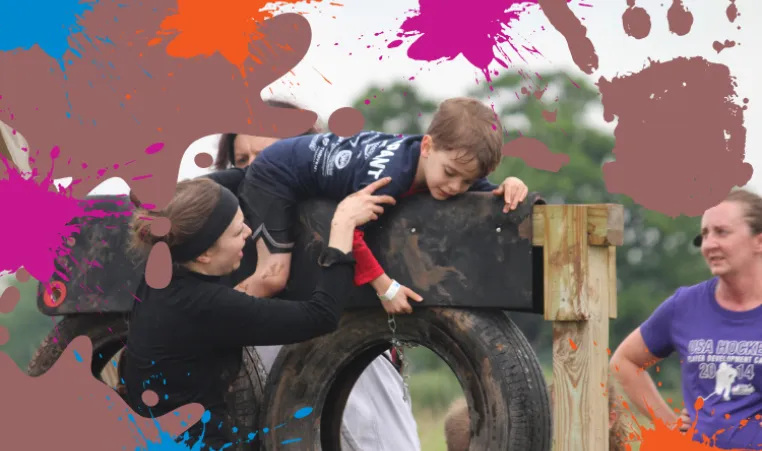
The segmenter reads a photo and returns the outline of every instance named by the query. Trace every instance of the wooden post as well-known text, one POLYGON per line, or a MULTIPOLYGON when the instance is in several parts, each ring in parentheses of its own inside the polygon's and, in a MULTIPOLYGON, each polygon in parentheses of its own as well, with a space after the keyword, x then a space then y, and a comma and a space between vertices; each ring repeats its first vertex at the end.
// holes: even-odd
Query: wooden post
POLYGON ((533 208, 533 245, 543 247, 544 265, 544 318, 553 322, 553 381, 554 451, 609 451, 608 428, 608 371, 609 319, 616 317, 616 247, 623 244, 623 209, 622 205, 600 204, 596 205, 538 205, 533 208))

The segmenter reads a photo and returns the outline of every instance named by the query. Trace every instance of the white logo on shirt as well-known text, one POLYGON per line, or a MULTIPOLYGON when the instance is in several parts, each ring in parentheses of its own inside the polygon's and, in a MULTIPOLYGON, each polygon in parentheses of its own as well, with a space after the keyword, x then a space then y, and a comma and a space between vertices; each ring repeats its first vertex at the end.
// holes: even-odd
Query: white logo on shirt
POLYGON ((716 372, 715 389, 713 394, 722 396, 725 401, 729 401, 732 387, 732 385, 738 375, 738 370, 725 362, 721 362, 716 372))
POLYGON ((337 169, 340 170, 347 166, 347 165, 351 159, 352 151, 346 149, 337 153, 334 159, 334 163, 337 169))

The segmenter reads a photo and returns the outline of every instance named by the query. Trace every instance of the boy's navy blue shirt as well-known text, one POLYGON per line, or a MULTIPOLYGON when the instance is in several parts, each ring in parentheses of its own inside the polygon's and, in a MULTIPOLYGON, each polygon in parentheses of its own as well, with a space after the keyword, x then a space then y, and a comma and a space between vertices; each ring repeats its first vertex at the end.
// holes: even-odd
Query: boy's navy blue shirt
MULTIPOLYGON (((264 149, 257 157, 246 172, 246 178, 256 177, 272 188, 274 194, 296 201, 308 198, 319 197, 340 201, 349 195, 384 177, 391 176, 391 182, 377 191, 376 194, 386 194, 398 199, 411 189, 416 174, 423 135, 398 135, 369 131, 365 131, 350 137, 340 137, 332 133, 300 136, 281 140, 264 149)), ((470 191, 490 191, 497 187, 483 177, 471 187, 470 191)))
MULTIPOLYGON (((256 181, 256 190, 264 190, 294 202, 311 198, 325 198, 339 201, 384 177, 391 176, 391 182, 377 190, 374 194, 389 195, 398 199, 411 192, 418 166, 423 135, 398 135, 369 131, 365 131, 356 135, 344 138, 331 133, 307 135, 280 140, 263 150, 246 169, 235 168, 206 175, 219 183, 242 196, 239 186, 256 181)), ((385 273, 364 241, 363 234, 366 225, 356 228, 353 246, 353 252, 357 261, 355 280, 356 285, 363 285, 385 273)), ((491 191, 498 186, 491 183, 485 178, 478 179, 468 191, 491 191)))

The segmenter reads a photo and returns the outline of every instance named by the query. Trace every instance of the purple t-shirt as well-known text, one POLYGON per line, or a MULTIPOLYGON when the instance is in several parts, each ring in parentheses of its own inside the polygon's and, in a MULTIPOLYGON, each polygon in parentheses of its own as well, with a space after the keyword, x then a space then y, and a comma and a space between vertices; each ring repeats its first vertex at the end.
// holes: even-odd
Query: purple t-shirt
POLYGON ((762 412, 762 306, 743 312, 730 311, 720 307, 715 298, 715 289, 719 279, 713 278, 693 286, 679 288, 673 295, 660 305, 641 327, 641 333, 650 352, 663 359, 677 350, 681 361, 681 377, 684 402, 692 420, 696 419, 695 402, 701 396, 705 401, 698 413, 697 431, 693 441, 702 441, 702 436, 711 437, 721 430, 725 431, 716 435, 716 447, 723 449, 739 448, 762 449, 762 428, 759 424, 762 419, 754 417, 762 412), (749 420, 743 427, 742 420, 749 420))

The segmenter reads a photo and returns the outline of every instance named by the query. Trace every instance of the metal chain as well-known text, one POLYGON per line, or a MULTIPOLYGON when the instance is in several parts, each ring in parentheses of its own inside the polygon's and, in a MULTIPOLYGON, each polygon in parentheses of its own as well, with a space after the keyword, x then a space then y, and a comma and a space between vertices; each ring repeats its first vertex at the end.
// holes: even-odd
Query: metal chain
POLYGON ((399 360, 402 368, 403 390, 403 401, 407 402, 410 399, 408 382, 409 376, 409 365, 405 359, 402 347, 405 346, 396 336, 396 322, 393 314, 388 314, 388 324, 392 334, 391 344, 396 351, 397 357, 399 360))

